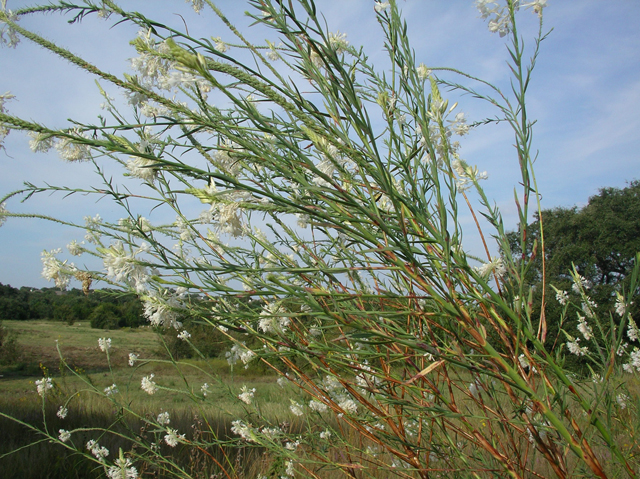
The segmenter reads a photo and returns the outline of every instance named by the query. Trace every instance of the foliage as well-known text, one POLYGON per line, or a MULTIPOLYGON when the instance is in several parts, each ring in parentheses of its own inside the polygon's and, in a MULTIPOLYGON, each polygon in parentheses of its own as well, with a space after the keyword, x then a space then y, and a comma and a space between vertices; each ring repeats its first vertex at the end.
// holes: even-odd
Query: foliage
POLYGON ((19 358, 19 354, 17 346, 15 337, 10 334, 0 320, 0 365, 4 365, 9 364, 16 362, 19 358))
MULTIPOLYGON (((535 248, 537 253, 527 273, 527 281, 534 286, 533 309, 536 313, 540 312, 543 293, 547 299, 546 312, 548 318, 560 318, 563 307, 554 298, 556 289, 565 290, 572 294, 571 287, 573 280, 571 273, 574 267, 590 286, 590 297, 598 305, 597 310, 601 315, 615 314, 617 298, 616 292, 629 292, 629 285, 637 253, 640 249, 640 224, 637 219, 640 214, 640 181, 634 180, 625 188, 602 188, 597 195, 590 198, 587 205, 581 208, 557 208, 541 211, 528 226, 529 233, 526 248, 526 256, 530 256, 535 248), (542 253, 540 231, 540 216, 544 226, 544 262, 545 280, 543 284, 542 253)), ((517 257, 522 254, 518 232, 508 232, 507 236, 512 254, 517 257)), ((577 324, 575 314, 582 311, 579 303, 577 310, 570 312, 568 326, 573 328, 577 324)), ((637 301, 632 301, 629 310, 633 317, 638 317, 640 306, 637 301)), ((554 338, 560 327, 559 322, 549 324, 550 335, 554 338)))
POLYGON ((66 291, 61 291, 55 288, 36 289, 23 287, 19 289, 0 284, 0 319, 13 320, 40 319, 52 319, 72 323, 90 318, 93 314, 96 318, 108 314, 111 319, 95 320, 96 327, 100 328, 103 323, 111 325, 108 329, 119 327, 137 327, 146 323, 142 313, 142 306, 137 296, 130 294, 123 294, 119 291, 99 290, 86 294, 81 290, 73 289, 66 291))
MULTIPOLYGON (((79 429, 44 434, 62 447, 79 451, 113 477, 135 477, 143 466, 177 478, 190 476, 169 454, 157 453, 158 442, 130 433, 135 446, 116 455, 97 443, 102 435, 121 435, 122 418, 129 414, 146 422, 167 446, 222 451, 229 446, 268 449, 271 460, 264 472, 275 477, 320 477, 335 471, 348 477, 430 477, 436 474, 459 477, 594 477, 636 476, 637 454, 618 446, 618 436, 638 437, 637 421, 618 421, 620 410, 636 419, 637 410, 612 372, 640 370, 640 350, 623 348, 623 336, 638 333, 627 307, 638 286, 638 264, 619 303, 620 326, 612 329, 591 305, 587 286, 574 271, 573 284, 588 317, 579 327, 586 345, 563 329, 548 350, 545 312, 533 314, 528 274, 535 264, 534 252, 528 253, 530 202, 538 196, 532 169, 532 124, 527 115, 526 93, 544 34, 542 24, 544 1, 477 4, 492 30, 506 36, 512 80, 510 93, 462 72, 417 64, 396 1, 374 4, 389 59, 383 73, 373 68, 363 50, 351 46, 345 35, 328 31, 313 1, 250 1, 252 20, 278 39, 263 45, 251 45, 212 2, 191 2, 198 12, 206 5, 236 38, 237 46, 218 39, 198 38, 105 0, 98 5, 59 3, 0 14, 6 27, 98 77, 109 115, 96 124, 75 123, 70 129, 54 129, 0 112, 3 129, 30 131, 34 151, 55 148, 66 161, 91 161, 102 184, 82 189, 28 184, 0 201, 51 191, 107 196, 125 216, 115 221, 96 216, 70 225, 84 230, 87 244, 73 243, 70 254, 93 254, 103 259, 104 271, 83 271, 54 251, 43 252, 43 274, 62 288, 77 278, 86 290, 97 279, 139 295, 145 316, 154 326, 172 328, 192 347, 189 321, 207 325, 234 343, 226 359, 241 368, 260 362, 300 392, 289 408, 304 428, 263 415, 256 391, 247 387, 235 396, 245 411, 234 419, 231 437, 214 432, 195 438, 173 428, 162 414, 146 418, 129 403, 116 382, 102 390, 87 380, 87 391, 108 398, 120 413, 114 426, 99 430, 87 445, 78 443, 79 429), (464 136, 470 127, 442 95, 441 87, 459 89, 496 107, 497 119, 511 126, 523 190, 516 194, 520 225, 516 238, 524 254, 513 255, 501 217, 479 184, 487 176, 463 160, 454 135, 464 136), (132 42, 138 56, 131 61, 136 74, 115 77, 19 25, 18 18, 42 12, 67 12, 77 22, 89 14, 138 25, 142 31, 132 42), (479 262, 464 251, 459 213, 462 204, 476 217, 467 190, 478 194, 478 210, 490 223, 482 238, 494 237, 503 255, 479 262), (526 50, 516 24, 519 7, 528 6, 541 19, 532 48, 526 50), (595 376, 609 380, 583 383, 565 367, 565 350, 586 358, 595 376), (104 163, 117 167, 134 183, 122 184, 104 174, 104 163), (129 104, 122 108, 106 90, 116 87, 126 93, 129 104), (444 71, 455 73, 477 88, 446 80, 444 71), (210 93, 228 100, 214 106, 210 93)), ((210 401, 207 384, 191 383, 174 357, 187 396, 195 406, 210 401)), ((176 390, 151 373, 140 378, 141 389, 151 395, 176 390)), ((44 408, 56 384, 50 376, 36 383, 44 408)), ((216 462, 221 475, 238 478, 240 471, 229 460, 216 462)), ((101 337, 99 344, 110 364, 110 340, 101 337)), ((202 368, 212 382, 221 379, 202 368)), ((33 216, 4 212, 4 217, 33 216)))

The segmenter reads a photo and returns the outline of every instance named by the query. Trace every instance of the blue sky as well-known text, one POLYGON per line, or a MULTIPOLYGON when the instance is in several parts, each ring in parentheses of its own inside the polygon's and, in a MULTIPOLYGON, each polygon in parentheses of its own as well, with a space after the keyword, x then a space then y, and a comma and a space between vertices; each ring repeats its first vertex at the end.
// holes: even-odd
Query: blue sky
MULTIPOLYGON (((602 186, 624 187, 627 181, 639 178, 640 124, 640 2, 633 0, 604 1, 600 0, 549 0, 545 13, 545 27, 554 29, 542 48, 530 90, 529 115, 537 120, 533 146, 540 151, 535 170, 544 208, 585 204, 602 186)), ((471 0, 406 0, 398 2, 407 19, 409 36, 418 61, 427 65, 458 68, 508 88, 505 40, 489 32, 471 0)), ((10 113, 52 126, 65 127, 69 118, 93 123, 100 112, 101 99, 92 78, 23 39, 16 49, 0 48, 0 94, 9 91, 17 98, 4 106, 10 113)), ((112 22, 90 18, 77 25, 67 25, 65 19, 57 14, 23 19, 21 23, 117 75, 130 71, 128 59, 136 54, 128 43, 138 33, 134 26, 122 25, 111 28, 112 22)), ((16 286, 52 286, 41 277, 40 251, 63 247, 73 239, 82 239, 83 233, 32 219, 8 219, 0 229, 0 283, 16 286)), ((517 226, 512 192, 518 181, 518 166, 508 128, 491 125, 474 130, 462 140, 461 156, 490 174, 485 189, 501 208, 508 230, 517 226)), ((81 186, 95 183, 90 165, 64 163, 54 152, 36 155, 29 151, 26 137, 14 131, 5 139, 5 151, 0 151, 0 196, 21 187, 23 181, 81 186)), ((351 45, 364 46, 373 64, 384 65, 382 36, 373 11, 373 0, 317 0, 318 9, 324 13, 330 31, 346 32, 351 45)), ((124 0, 119 3, 127 9, 138 10, 180 27, 183 17, 193 35, 231 37, 208 10, 197 16, 183 0, 124 0)), ((8 202, 7 209, 17 212, 37 212, 81 220, 84 215, 116 214, 107 202, 95 202, 95 198, 40 195, 25 203, 8 202)), ((455 98, 471 122, 495 113, 477 100, 467 97, 455 98)), ((231 20, 244 31, 251 22, 241 14, 248 7, 242 1, 218 1, 231 20)), ((537 25, 535 14, 523 10, 520 15, 523 38, 530 42, 537 25)), ((470 229, 465 246, 469 251, 477 251, 478 239, 470 229)), ((251 40, 259 42, 267 38, 263 32, 249 29, 251 40)), ((8 8, 14 9, 34 3, 8 0, 8 8)))

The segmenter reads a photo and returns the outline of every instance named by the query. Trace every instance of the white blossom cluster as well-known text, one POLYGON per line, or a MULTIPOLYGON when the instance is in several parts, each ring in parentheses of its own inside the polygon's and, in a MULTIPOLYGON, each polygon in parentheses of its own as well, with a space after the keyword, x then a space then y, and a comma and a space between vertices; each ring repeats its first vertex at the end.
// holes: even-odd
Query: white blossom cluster
POLYGON ((280 302, 265 303, 260 313, 258 324, 258 329, 266 333, 281 333, 290 325, 290 318, 286 315, 288 312, 280 302))
POLYGON ((255 428, 250 425, 245 423, 241 420, 236 420, 232 422, 231 432, 239 436, 244 440, 248 442, 257 442, 258 435, 259 431, 255 428))
POLYGON ((588 347, 579 345, 580 338, 569 338, 566 344, 570 352, 575 355, 580 356, 585 356, 588 352, 588 347))
MULTIPOLYGON (((502 6, 497 0, 476 0, 476 5, 483 19, 490 18, 488 26, 491 33, 498 33, 502 37, 506 35, 511 31, 512 23, 507 6, 502 6)), ((513 0, 514 8, 517 12, 521 7, 530 8, 541 18, 543 10, 546 6, 547 0, 534 0, 529 2, 525 2, 521 0, 513 0)))
POLYGON ((141 383, 141 389, 150 395, 153 395, 156 391, 157 393, 158 388, 156 384, 153 380, 154 376, 154 374, 150 374, 149 376, 146 376, 142 378, 141 383))
POLYGON ((72 277, 77 271, 77 269, 73 263, 67 264, 67 261, 61 261, 56 258, 56 255, 62 253, 62 249, 55 249, 48 252, 44 250, 41 254, 41 259, 43 266, 42 276, 49 281, 53 280, 56 286, 62 290, 66 289, 72 277))
POLYGON ((58 439, 63 443, 68 441, 71 437, 71 432, 64 429, 60 429, 58 439))
POLYGON ((173 327, 178 330, 182 325, 179 319, 186 306, 182 301, 187 291, 183 288, 178 288, 175 293, 165 290, 149 292, 141 297, 144 306, 143 315, 155 326, 173 327))
POLYGON ((36 386, 37 392, 40 396, 44 396, 49 389, 50 391, 53 387, 52 379, 48 377, 40 380, 36 380, 35 384, 36 386))
POLYGON ((486 279, 490 274, 494 273, 500 278, 502 278, 506 272, 506 268, 503 261, 501 257, 492 257, 488 263, 485 263, 478 267, 475 267, 474 270, 482 277, 486 279))
POLYGON ((102 250, 102 256, 104 265, 107 272, 107 276, 117 282, 123 282, 133 287, 139 294, 144 293, 147 289, 147 283, 150 277, 147 267, 143 266, 136 257, 139 254, 149 252, 149 245, 143 241, 136 251, 128 252, 125 250, 124 245, 121 241, 116 241, 108 248, 102 250))
MULTIPOLYGON (((7 136, 11 130, 4 124, 0 122, 0 149, 2 149, 4 140, 7 136)), ((16 97, 8 92, 0 96, 0 113, 5 113, 6 111, 4 107, 4 103, 8 100, 15 98, 16 97)), ((2 44, 4 40, 3 36, 3 28, 0 27, 0 44, 2 44)), ((1 225, 1 219, 0 222, 1 225)))
POLYGON ((480 172, 478 171, 477 167, 470 167, 464 160, 456 159, 451 162, 451 166, 456 175, 456 186, 458 191, 462 192, 467 190, 473 186, 475 182, 488 179, 488 175, 486 171, 480 172))
POLYGON ((101 462, 104 462, 106 457, 109 455, 109 450, 106 448, 101 446, 94 440, 89 440, 86 445, 86 449, 90 451, 93 456, 101 462))
POLYGON ((107 471, 107 475, 109 479, 135 479, 139 478, 137 469, 133 466, 130 458, 117 458, 114 465, 109 467, 107 471))
POLYGON ((228 364, 233 365, 239 360, 245 365, 245 369, 248 368, 249 363, 256 357, 256 353, 245 346, 244 343, 240 344, 237 343, 232 346, 231 350, 225 353, 227 360, 228 364))
MULTIPOLYGON (((1 227, 6 220, 6 216, 8 212, 7 208, 6 207, 6 203, 1 203, 0 206, 0 225, 1 227)), ((0 148, 1 146, 1 136, 0 138, 0 148)))
POLYGON ((256 390, 255 388, 249 389, 246 385, 242 385, 241 392, 238 396, 239 399, 243 402, 248 405, 252 403, 256 390))
POLYGON ((175 429, 167 428, 167 433, 164 437, 165 443, 171 447, 176 447, 178 443, 185 440, 185 434, 178 434, 178 431, 175 429))
MULTIPOLYGON (((16 30, 3 21, 0 21, 0 45, 5 45, 10 48, 15 48, 20 40, 16 30)), ((0 9, 6 16, 8 20, 15 23, 19 20, 16 14, 6 7, 7 0, 0 0, 0 9)), ((0 112, 2 106, 1 97, 0 99, 0 112)))
POLYGON ((116 394, 119 392, 118 388, 116 384, 113 384, 104 389, 104 392, 106 396, 111 396, 116 394))
POLYGON ((111 338, 99 338, 98 340, 98 344, 99 348, 102 352, 107 352, 111 347, 111 338))

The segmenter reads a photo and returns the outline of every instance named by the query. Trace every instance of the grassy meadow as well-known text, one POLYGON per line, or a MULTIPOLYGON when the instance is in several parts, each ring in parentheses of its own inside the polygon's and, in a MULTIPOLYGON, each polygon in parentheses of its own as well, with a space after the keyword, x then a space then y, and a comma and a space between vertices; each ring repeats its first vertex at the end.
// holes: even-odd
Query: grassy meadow
MULTIPOLYGON (((206 360, 182 360, 177 367, 162 352, 161 338, 149 328, 103 331, 90 328, 88 322, 71 325, 50 321, 5 321, 4 325, 18 343, 19 366, 4 366, 0 380, 0 412, 17 418, 22 424, 0 417, 3 439, 0 443, 0 475, 4 478, 66 478, 105 477, 101 466, 78 453, 90 439, 100 438, 100 444, 116 455, 119 449, 128 452, 133 446, 124 433, 133 431, 141 437, 159 444, 163 457, 188 476, 196 478, 225 477, 217 463, 232 467, 240 478, 252 478, 269 472, 273 460, 265 450, 232 446, 205 451, 181 445, 173 450, 163 443, 163 432, 151 429, 144 419, 153 420, 164 410, 170 414, 172 427, 185 434, 187 440, 208 437, 234 438, 230 423, 239 417, 252 418, 252 409, 236 399, 242 387, 255 388, 254 404, 258 406, 262 416, 293 431, 307 427, 302 418, 295 417, 289 410, 290 398, 300 400, 291 386, 279 387, 275 377, 254 366, 248 369, 237 366, 233 372, 223 357, 206 360), (55 436, 59 429, 77 430, 67 448, 50 442, 27 425, 43 428, 43 410, 46 417, 46 428, 55 436), (47 394, 45 403, 37 393, 35 383, 45 373, 52 377, 55 385, 52 394, 47 394), (101 392, 114 383, 118 385, 118 401, 128 405, 133 413, 120 410, 101 392), (150 396, 141 389, 141 378, 151 374, 160 389, 150 396), (111 338, 110 367, 106 354, 98 348, 98 339, 102 337, 111 338), (62 403, 70 410, 64 420, 55 415, 62 403), (139 359, 132 368, 128 363, 129 352, 138 353, 139 359), (211 386, 206 398, 201 398, 200 389, 205 382, 211 386), (65 367, 58 353, 58 347, 71 370, 65 367), (102 435, 107 428, 117 433, 102 435)), ((636 431, 631 410, 618 408, 618 415, 610 419, 617 424, 619 446, 633 462, 640 454, 640 445, 630 430, 636 431)), ((624 388, 630 393, 629 406, 639 397, 640 386, 634 376, 624 375, 624 388)), ((345 435, 362 450, 371 445, 365 438, 346 428, 345 435)), ((139 470, 141 477, 162 477, 150 466, 141 463, 139 470)), ((474 409, 474 404, 460 391, 456 395, 463 407, 474 409)), ((320 477, 344 477, 340 471, 324 470, 320 477)), ((583 393, 598 385, 585 377, 583 393)), ((370 472, 372 477, 386 478, 384 469, 370 472)), ((494 427, 483 419, 477 419, 480 428, 494 427)), ((542 463, 538 473, 553 475, 542 463)), ((458 382, 462 384, 472 379, 460 376, 458 382)))
MULTIPOLYGON (((87 321, 71 325, 50 321, 4 321, 4 326, 16 340, 19 356, 16 364, 2 367, 0 371, 0 412, 24 421, 25 425, 0 417, 3 439, 0 443, 0 456, 16 449, 21 450, 0 458, 0 476, 22 478, 100 477, 103 469, 72 450, 82 449, 86 441, 96 437, 96 430, 112 427, 116 417, 121 417, 121 427, 137 430, 142 435, 158 436, 158 443, 162 442, 162 436, 146 429, 143 418, 155 418, 160 412, 169 411, 172 426, 189 436, 211 434, 230 436, 231 421, 247 414, 237 396, 243 386, 256 389, 255 400, 262 412, 277 422, 287 421, 296 427, 289 411, 289 397, 295 396, 295 391, 277 385, 275 376, 240 367, 232 371, 224 358, 206 360, 182 360, 178 368, 162 352, 161 340, 153 330, 146 328, 105 331, 92 329, 87 321), (48 430, 87 428, 86 434, 75 434, 69 450, 57 444, 51 444, 27 426, 43 427, 43 409, 46 416, 48 430), (138 416, 118 411, 113 402, 99 393, 113 384, 118 384, 118 399, 129 406, 138 416), (37 393, 35 382, 46 373, 54 380, 53 394, 47 394, 45 404, 37 393), (159 390, 152 396, 141 390, 141 378, 153 374, 159 390), (110 367, 105 353, 99 350, 98 341, 100 337, 111 338, 110 367), (69 411, 67 418, 61 420, 55 414, 68 396, 72 398, 66 405, 69 411), (139 359, 132 368, 128 363, 128 353, 138 354, 139 359), (206 398, 201 398, 200 389, 205 382, 211 386, 206 398), (58 347, 68 367, 61 361, 58 347)), ((179 448, 163 451, 194 477, 208 477, 220 470, 207 455, 213 453, 220 461, 240 460, 243 450, 201 452, 200 458, 179 448)), ((113 435, 104 435, 100 442, 116 455, 119 448, 127 451, 132 446, 126 440, 113 435)), ((252 477, 260 460, 246 461, 248 477, 252 477)))

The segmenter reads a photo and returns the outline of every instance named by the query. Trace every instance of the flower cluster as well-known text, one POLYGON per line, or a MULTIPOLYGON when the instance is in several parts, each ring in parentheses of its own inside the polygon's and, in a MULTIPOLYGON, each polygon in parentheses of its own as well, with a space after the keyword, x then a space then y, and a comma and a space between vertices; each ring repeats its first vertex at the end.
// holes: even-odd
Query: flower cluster
POLYGON ((160 413, 157 417, 157 422, 161 425, 166 425, 170 424, 170 417, 169 413, 165 411, 165 412, 160 413))
POLYGON ((132 461, 128 458, 119 458, 115 460, 115 464, 109 467, 107 471, 107 475, 109 479, 135 479, 139 478, 137 469, 132 465, 132 461))
POLYGON ((143 241, 138 249, 130 253, 124 250, 124 244, 120 241, 116 241, 108 248, 101 250, 104 265, 107 271, 107 276, 118 282, 123 282, 132 286, 139 293, 144 293, 147 289, 147 285, 150 275, 147 268, 140 263, 136 256, 149 251, 149 245, 143 241))
POLYGON ((144 306, 143 315, 155 326, 171 327, 178 329, 183 325, 179 320, 181 313, 185 307, 182 300, 187 291, 179 288, 175 293, 165 290, 161 290, 149 292, 141 297, 144 306))
MULTIPOLYGON (((0 227, 6 220, 6 216, 8 212, 6 208, 6 203, 1 203, 0 206, 0 227)), ((1 146, 1 136, 0 138, 0 148, 1 146)))
POLYGON ((116 384, 113 384, 104 389, 104 392, 106 396, 111 396, 118 393, 119 391, 116 384))
POLYGON ((99 349, 103 352, 107 352, 111 347, 111 338, 99 338, 98 341, 99 349))
POLYGON ((142 378, 141 383, 141 389, 150 395, 153 395, 158 389, 157 385, 156 384, 153 380, 154 376, 154 374, 150 374, 149 376, 146 376, 142 378))
POLYGON ((37 393, 43 398, 47 391, 52 389, 53 387, 53 383, 51 378, 47 377, 40 380, 36 380, 35 385, 36 383, 37 393))
POLYGON ((249 389, 246 385, 242 385, 241 392, 238 396, 239 399, 246 404, 251 404, 253 400, 256 390, 255 388, 249 389))
POLYGON ((49 281, 53 280, 56 286, 62 290, 66 289, 71 279, 77 271, 76 266, 72 263, 67 265, 66 261, 63 262, 57 259, 55 255, 62 253, 62 249, 55 249, 48 252, 44 250, 41 254, 41 258, 43 266, 42 276, 49 281))
POLYGON ((101 446, 94 440, 89 440, 86 445, 86 449, 90 451, 93 456, 101 462, 104 462, 105 458, 109 455, 109 450, 106 448, 101 446))

